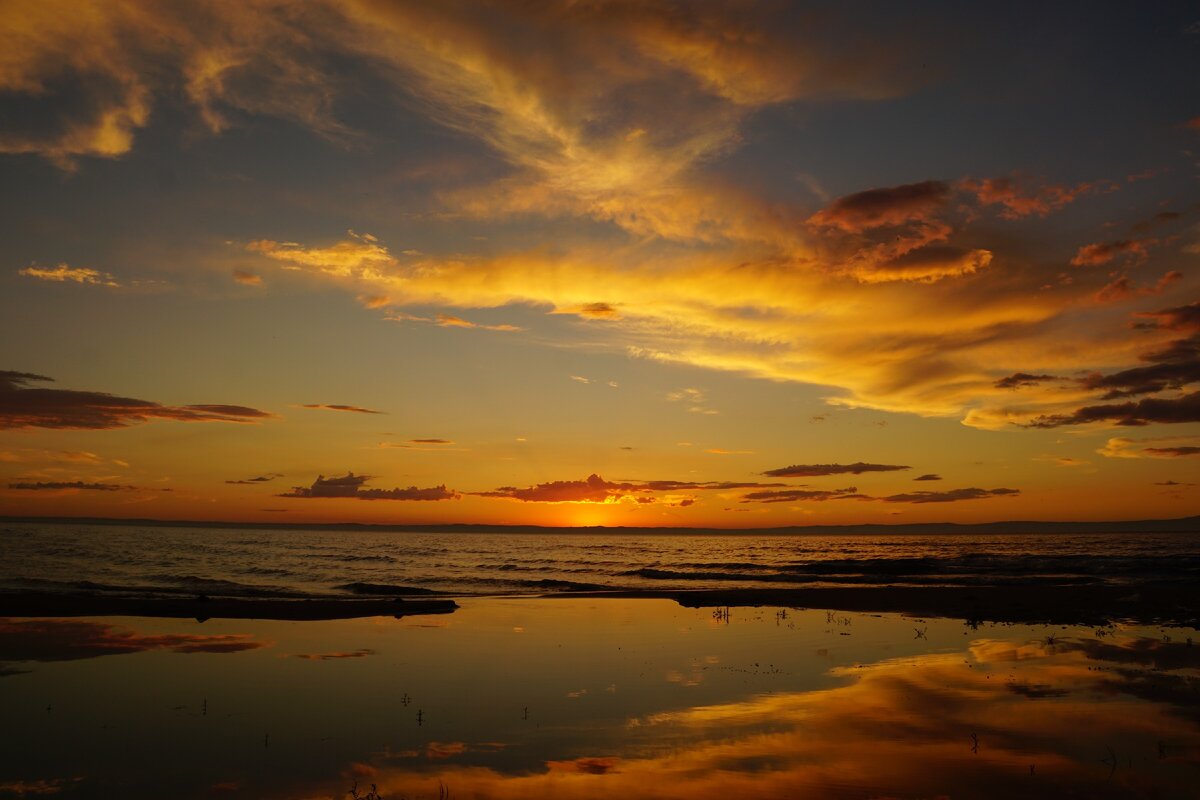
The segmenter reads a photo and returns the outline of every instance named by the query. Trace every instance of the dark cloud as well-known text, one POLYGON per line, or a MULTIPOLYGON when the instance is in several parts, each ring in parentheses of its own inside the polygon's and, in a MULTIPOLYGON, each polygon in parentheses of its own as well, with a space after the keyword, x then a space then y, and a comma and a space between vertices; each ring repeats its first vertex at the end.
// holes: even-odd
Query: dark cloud
POLYGON ((835 500, 846 499, 892 503, 937 503, 981 499, 989 497, 1019 494, 1019 490, 1004 488, 990 489, 968 488, 943 491, 919 491, 880 497, 860 494, 855 486, 842 489, 825 490, 790 489, 786 490, 752 492, 742 496, 741 503, 768 503, 835 500))
POLYGON ((252 408, 234 405, 200 405, 172 406, 99 392, 36 388, 28 388, 30 383, 50 381, 54 379, 31 373, 0 371, 0 428, 105 429, 121 428, 155 419, 195 422, 213 421, 247 423, 271 417, 270 413, 252 408))
POLYGON ((1045 381, 1060 379, 1056 376, 1044 374, 1038 375, 1022 372, 1018 372, 998 380, 994 384, 996 388, 1005 389, 1013 389, 1026 386, 1033 386, 1045 381))
POLYGON ((611 484, 595 473, 583 480, 563 481, 553 481, 522 489, 515 487, 500 487, 492 491, 480 493, 480 496, 509 498, 529 502, 603 502, 610 497, 618 497, 625 493, 618 484, 611 484))
POLYGON ((137 490, 135 486, 77 481, 69 482, 17 482, 9 483, 8 488, 18 490, 58 490, 69 489, 99 491, 111 492, 137 490))
MULTIPOLYGON (((478 496, 510 498, 530 502, 603 502, 629 495, 656 492, 670 492, 704 490, 722 491, 752 488, 785 487, 783 483, 737 482, 705 482, 666 480, 634 481, 607 481, 595 473, 581 480, 552 481, 525 488, 506 486, 487 492, 473 493, 478 496)), ((653 502, 652 498, 637 497, 638 502, 653 502)), ((686 506, 693 503, 681 501, 675 505, 686 506)))
POLYGON ((1152 218, 1137 223, 1132 226, 1133 231, 1139 233, 1145 233, 1160 225, 1172 222, 1181 218, 1181 213, 1170 211, 1166 211, 1155 214, 1152 218))
POLYGON ((1145 448, 1145 452, 1153 455, 1157 457, 1186 457, 1200 455, 1200 447, 1194 446, 1180 446, 1176 447, 1165 447, 1161 448, 1155 447, 1145 448))
POLYGON ((1135 323, 1136 327, 1170 330, 1183 332, 1200 331, 1200 300, 1183 306, 1151 312, 1140 312, 1134 316, 1149 321, 1135 323))
POLYGON ((168 650, 179 653, 232 653, 263 647, 265 643, 253 640, 251 634, 227 634, 209 635, 187 634, 163 634, 145 635, 104 623, 72 620, 39 619, 35 620, 0 620, 0 660, 17 661, 63 661, 155 650, 168 650))
POLYGON ((631 489, 655 491, 715 490, 720 491, 753 488, 771 488, 788 486, 783 483, 737 482, 696 482, 661 480, 625 483, 620 485, 631 489))
POLYGON ((408 443, 419 444, 434 444, 447 445, 454 444, 454 441, 438 438, 422 438, 420 439, 410 439, 408 443))
POLYGON ((939 481, 943 478, 939 475, 930 473, 928 474, 924 474, 913 479, 915 481, 939 481))
POLYGON ((318 477, 310 487, 295 487, 289 492, 276 495, 280 497, 313 499, 320 498, 354 498, 364 500, 389 500, 432 501, 458 499, 461 495, 443 485, 427 488, 412 486, 406 488, 380 489, 369 489, 362 486, 373 477, 348 473, 344 476, 327 478, 322 475, 318 477))
POLYGON ((871 500, 869 496, 858 494, 856 487, 848 487, 843 489, 827 490, 817 490, 795 489, 760 491, 748 493, 741 498, 740 503, 771 503, 809 501, 824 501, 840 499, 850 499, 871 500))
POLYGON ((300 407, 308 409, 340 411, 368 414, 385 414, 385 412, 350 405, 340 404, 301 404, 300 407))
POLYGON ((358 499, 367 500, 435 501, 458 499, 461 495, 443 484, 435 487, 421 488, 414 486, 403 488, 394 488, 389 490, 377 489, 362 489, 355 495, 358 499))
POLYGON ((927 491, 904 493, 878 498, 884 502, 893 503, 936 503, 980 499, 998 496, 1016 495, 1020 493, 1018 489, 1002 488, 991 489, 969 488, 965 488, 938 492, 934 491, 927 491))
POLYGON ((796 465, 765 471, 763 475, 771 477, 812 477, 839 474, 852 474, 856 475, 868 472, 880 472, 906 470, 911 467, 900 465, 890 465, 856 462, 852 464, 826 464, 796 465))
POLYGON ((1200 382, 1200 336, 1171 342, 1164 349, 1141 355, 1143 361, 1152 362, 1147 366, 1132 368, 1108 375, 1092 374, 1082 379, 1082 384, 1089 389, 1108 389, 1101 399, 1110 400, 1128 396, 1156 393, 1168 389, 1178 389, 1195 382, 1200 382))
POLYGON ((272 474, 254 477, 248 479, 226 480, 225 483, 235 485, 245 485, 269 482, 277 478, 284 477, 282 473, 270 473, 272 474))
POLYGON ((872 189, 839 198, 827 207, 809 218, 808 223, 821 226, 837 228, 847 232, 858 232, 883 226, 895 226, 917 220, 930 219, 945 206, 950 197, 951 187, 944 181, 930 181, 893 187, 872 189))
POLYGON ((1092 422, 1111 421, 1121 426, 1141 426, 1153 423, 1183 423, 1200 421, 1200 392, 1195 392, 1175 399, 1146 398, 1139 401, 1116 404, 1085 406, 1069 414, 1041 415, 1029 423, 1025 427, 1042 428, 1052 428, 1067 425, 1085 424, 1092 422))

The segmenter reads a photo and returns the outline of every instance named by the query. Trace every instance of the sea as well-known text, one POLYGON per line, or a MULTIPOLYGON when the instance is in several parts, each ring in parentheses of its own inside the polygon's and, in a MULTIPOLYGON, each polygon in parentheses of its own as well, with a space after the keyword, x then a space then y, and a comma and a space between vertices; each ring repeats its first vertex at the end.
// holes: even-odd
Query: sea
POLYGON ((753 532, 695 535, 645 533, 566 533, 550 530, 471 532, 257 528, 51 523, 0 523, 0 592, 94 592, 127 595, 283 598, 415 595, 441 593, 457 596, 499 596, 597 592, 848 586, 960 586, 1175 583, 1200 587, 1200 532, 963 534, 957 535, 858 534, 836 535, 766 535, 753 532))

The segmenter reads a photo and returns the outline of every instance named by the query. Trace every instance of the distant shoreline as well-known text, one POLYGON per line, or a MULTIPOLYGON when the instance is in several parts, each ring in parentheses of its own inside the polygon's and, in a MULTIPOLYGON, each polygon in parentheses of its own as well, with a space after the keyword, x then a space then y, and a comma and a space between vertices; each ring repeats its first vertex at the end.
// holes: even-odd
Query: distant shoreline
POLYGON ((791 526, 752 528, 639 527, 616 526, 559 527, 528 525, 445 524, 428 525, 342 522, 334 523, 237 522, 130 518, 0 516, 0 524, 59 524, 161 527, 317 531, 365 531, 411 533, 542 533, 560 535, 596 534, 615 535, 669 535, 724 536, 737 535, 798 536, 886 534, 905 535, 999 534, 1004 535, 1062 533, 1126 534, 1143 533, 1200 533, 1200 516, 1128 521, 1008 521, 981 523, 927 523, 791 526))

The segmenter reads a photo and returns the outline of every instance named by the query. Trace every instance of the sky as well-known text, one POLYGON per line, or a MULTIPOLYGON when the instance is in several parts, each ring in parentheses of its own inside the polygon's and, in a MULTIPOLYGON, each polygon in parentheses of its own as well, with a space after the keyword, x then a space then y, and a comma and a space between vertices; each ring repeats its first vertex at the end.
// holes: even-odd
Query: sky
POLYGON ((1200 514, 1200 10, 1188 3, 571 2, 414 2, 371 0, 201 2, 6 0, 0 9, 0 433, 0 514, 246 521, 747 527, 941 521, 1145 519, 1200 514))

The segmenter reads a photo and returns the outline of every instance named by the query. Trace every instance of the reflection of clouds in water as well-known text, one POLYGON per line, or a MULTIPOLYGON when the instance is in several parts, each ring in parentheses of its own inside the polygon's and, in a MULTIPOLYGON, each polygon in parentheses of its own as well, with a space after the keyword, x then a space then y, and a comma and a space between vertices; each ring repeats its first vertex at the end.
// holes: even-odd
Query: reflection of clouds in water
POLYGON ((109 624, 91 621, 43 619, 13 620, 0 620, 0 661, 63 661, 156 650, 168 650, 178 653, 234 653, 262 647, 270 643, 254 640, 251 634, 141 634, 109 624))
POLYGON ((1121 796, 1151 792, 1177 797, 1191 786, 1200 749, 1200 727, 1185 711, 1195 696, 1197 650, 1186 644, 1131 637, 1123 641, 1070 639, 1025 644, 981 639, 963 653, 932 654, 833 670, 851 683, 824 691, 760 695, 741 701, 642 716, 628 724, 621 753, 546 762, 543 773, 506 775, 485 767, 451 765, 433 774, 380 766, 376 779, 383 794, 420 794, 440 780, 457 795, 502 798, 630 796, 654 798, 839 797, 880 792, 911 796, 1011 797, 1025 795, 1121 796), (1103 760, 1115 752, 1116 769, 1103 760), (972 751, 973 735, 978 737, 978 753, 972 751))

